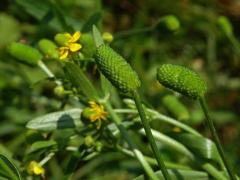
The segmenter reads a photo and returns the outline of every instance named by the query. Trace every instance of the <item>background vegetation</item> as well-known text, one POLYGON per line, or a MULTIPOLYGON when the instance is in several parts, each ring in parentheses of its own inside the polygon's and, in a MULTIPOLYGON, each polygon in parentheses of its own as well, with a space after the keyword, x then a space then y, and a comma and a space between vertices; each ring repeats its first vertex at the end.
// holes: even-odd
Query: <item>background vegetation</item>
MULTIPOLYGON (((93 21, 99 24, 102 32, 111 32, 115 38, 110 45, 126 58, 139 75, 143 83, 141 90, 146 104, 164 114, 174 116, 164 105, 163 98, 168 94, 174 94, 157 83, 155 75, 157 66, 164 63, 180 64, 198 71, 207 83, 208 87, 207 100, 227 157, 239 175, 240 151, 240 126, 239 122, 240 96, 240 61, 239 30, 240 6, 237 0, 226 1, 222 0, 214 1, 194 0, 149 0, 117 1, 105 0, 101 2, 97 0, 61 0, 57 1, 43 0, 39 1, 29 0, 1 0, 0 13, 0 153, 14 160, 21 172, 27 176, 26 167, 30 160, 40 161, 47 149, 55 150, 56 154, 45 167, 47 179, 62 179, 68 160, 74 152, 64 150, 65 147, 72 143, 68 138, 72 131, 68 130, 55 131, 51 134, 32 131, 26 128, 26 123, 35 117, 76 105, 76 107, 83 106, 58 96, 54 93, 55 83, 49 79, 39 68, 26 66, 15 61, 6 54, 5 48, 10 42, 17 41, 24 42, 36 47, 39 40, 43 38, 53 39, 55 34, 72 30, 84 32, 91 30, 91 26, 87 22, 93 21), (145 33, 139 33, 143 28, 155 26, 161 17, 170 14, 176 16, 180 23, 180 28, 174 32, 158 27, 145 33), (32 144, 37 140, 43 140, 51 139, 55 142, 42 150, 34 152, 32 144), (231 24, 226 27, 233 31, 229 34, 219 22, 219 16, 226 16, 231 24)), ((80 177, 91 179, 130 179, 140 174, 140 168, 135 160, 109 149, 100 158, 89 161, 81 161, 76 170, 80 177)), ((211 137, 204 123, 204 117, 197 102, 178 96, 183 104, 187 107, 190 115, 184 122, 194 128, 206 137, 211 137)), ((180 154, 163 147, 164 159, 187 165, 187 159, 180 154)), ((159 131, 172 137, 176 136, 175 128, 164 123, 152 122, 153 127, 159 131)), ((64 74, 56 60, 44 61, 59 79, 64 79, 64 74)), ((84 68, 97 86, 99 78, 94 63, 88 61, 84 68)), ((145 148, 146 140, 133 135, 143 153, 149 154, 149 149, 145 148)), ((116 107, 122 107, 122 97, 115 94, 112 103, 116 107)))

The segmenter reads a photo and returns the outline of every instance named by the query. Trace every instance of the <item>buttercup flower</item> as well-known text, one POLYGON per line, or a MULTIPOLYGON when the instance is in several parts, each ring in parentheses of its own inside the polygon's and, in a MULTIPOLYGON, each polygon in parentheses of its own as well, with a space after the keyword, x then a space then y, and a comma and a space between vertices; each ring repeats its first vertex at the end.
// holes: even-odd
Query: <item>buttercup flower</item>
POLYGON ((98 130, 101 126, 101 124, 102 120, 106 120, 107 114, 107 113, 104 109, 103 105, 97 103, 93 101, 89 101, 89 103, 90 107, 85 108, 85 110, 83 112, 84 116, 88 119, 91 121, 89 122, 97 122, 97 128, 98 130))
POLYGON ((27 169, 29 174, 34 175, 39 175, 44 176, 45 172, 45 170, 39 163, 35 161, 31 161, 30 164, 29 164, 27 169))
POLYGON ((82 48, 81 44, 77 43, 77 42, 79 39, 81 35, 82 34, 78 31, 76 32, 72 35, 68 33, 64 33, 63 36, 61 40, 62 42, 60 43, 64 45, 63 46, 59 48, 60 59, 66 59, 70 54, 78 51, 82 48))

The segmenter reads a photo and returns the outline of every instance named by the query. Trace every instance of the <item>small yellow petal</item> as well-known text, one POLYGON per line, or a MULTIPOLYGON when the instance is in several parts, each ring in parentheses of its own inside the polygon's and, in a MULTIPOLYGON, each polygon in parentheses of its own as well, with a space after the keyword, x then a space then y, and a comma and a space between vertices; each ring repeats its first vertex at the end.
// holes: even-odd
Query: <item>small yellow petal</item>
POLYGON ((45 173, 45 170, 39 163, 35 161, 31 161, 28 167, 28 169, 27 169, 29 174, 42 175, 46 174, 45 173))
POLYGON ((76 32, 72 35, 70 41, 69 39, 70 44, 72 41, 72 43, 78 41, 81 35, 82 34, 78 31, 76 32))
POLYGON ((81 49, 82 47, 80 44, 76 43, 72 43, 68 45, 70 46, 69 47, 71 52, 75 52, 81 49))
POLYGON ((60 59, 63 60, 61 59, 66 59, 69 53, 69 51, 67 49, 65 52, 64 50, 61 54, 60 52, 60 59))

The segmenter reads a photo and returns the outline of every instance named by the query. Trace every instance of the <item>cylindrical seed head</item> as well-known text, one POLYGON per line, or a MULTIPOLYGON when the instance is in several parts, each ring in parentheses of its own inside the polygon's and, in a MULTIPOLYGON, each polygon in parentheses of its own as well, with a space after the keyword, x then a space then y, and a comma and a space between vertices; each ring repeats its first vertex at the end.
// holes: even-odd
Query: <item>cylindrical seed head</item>
POLYGON ((36 49, 28 45, 27 45, 20 43, 18 43, 14 42, 10 44, 7 49, 10 55, 17 59, 18 60, 26 64, 31 65, 37 65, 38 61, 42 59, 42 54, 36 49))
POLYGON ((107 45, 102 45, 97 48, 97 50, 95 56, 96 62, 100 70, 109 81, 117 88, 124 93, 131 92, 137 89, 140 85, 141 84, 137 74, 136 73, 126 61, 126 60, 107 45))
POLYGON ((176 91, 180 93, 193 99, 198 99, 204 95, 206 91, 206 86, 205 82, 201 79, 199 75, 193 71, 182 66, 169 64, 164 64, 166 65, 163 65, 157 69, 157 78, 159 82, 163 85, 168 88, 176 91))
POLYGON ((52 41, 47 39, 41 39, 38 43, 39 50, 47 57, 45 58, 50 58, 57 59, 59 56, 59 52, 58 52, 56 44, 52 41))

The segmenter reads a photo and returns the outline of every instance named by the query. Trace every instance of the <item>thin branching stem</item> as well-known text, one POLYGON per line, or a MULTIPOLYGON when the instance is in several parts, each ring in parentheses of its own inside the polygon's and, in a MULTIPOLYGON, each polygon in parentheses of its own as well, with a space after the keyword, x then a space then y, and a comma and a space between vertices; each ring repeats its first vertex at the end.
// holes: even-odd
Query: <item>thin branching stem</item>
POLYGON ((161 170, 163 175, 166 180, 170 180, 170 177, 168 173, 167 169, 165 165, 162 157, 155 141, 152 134, 150 126, 146 117, 146 115, 143 108, 140 97, 137 91, 136 90, 132 92, 134 100, 135 100, 136 106, 138 110, 140 117, 142 121, 143 126, 146 133, 146 135, 149 141, 152 148, 154 154, 158 163, 158 165, 161 170))
POLYGON ((214 141, 217 147, 219 153, 223 161, 226 168, 231 179, 232 180, 237 180, 234 174, 232 169, 229 164, 226 158, 221 144, 215 128, 212 120, 209 115, 209 114, 206 102, 205 101, 204 97, 201 97, 199 100, 201 106, 205 115, 207 124, 208 124, 210 130, 214 141))
POLYGON ((103 104, 111 117, 114 123, 115 123, 123 137, 126 141, 128 144, 130 148, 133 152, 135 156, 141 164, 143 167, 145 171, 152 180, 158 180, 157 176, 154 173, 154 172, 151 167, 145 159, 142 153, 137 148, 135 144, 132 140, 124 126, 121 123, 121 121, 119 117, 114 111, 111 105, 107 102, 106 102, 103 104))

